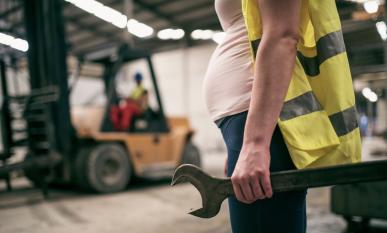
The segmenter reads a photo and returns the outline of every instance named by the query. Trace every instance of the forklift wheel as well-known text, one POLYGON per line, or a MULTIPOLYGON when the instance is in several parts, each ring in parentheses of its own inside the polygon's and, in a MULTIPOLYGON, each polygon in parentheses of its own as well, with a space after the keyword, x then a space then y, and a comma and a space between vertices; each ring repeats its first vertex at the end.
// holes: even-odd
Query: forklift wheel
POLYGON ((187 142, 187 144, 185 146, 182 157, 182 164, 192 164, 196 166, 201 167, 201 158, 199 150, 192 142, 187 142))
POLYGON ((94 191, 100 193, 108 193, 121 191, 125 189, 130 180, 131 173, 131 168, 129 158, 124 148, 120 144, 112 143, 105 143, 82 149, 78 155, 75 166, 76 176, 78 184, 84 189, 90 191, 94 191))

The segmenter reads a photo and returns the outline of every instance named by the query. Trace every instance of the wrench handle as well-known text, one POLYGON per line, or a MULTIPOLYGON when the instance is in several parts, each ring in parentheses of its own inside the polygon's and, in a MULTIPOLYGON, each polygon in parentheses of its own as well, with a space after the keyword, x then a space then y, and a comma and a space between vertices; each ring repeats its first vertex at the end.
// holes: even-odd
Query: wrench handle
MULTIPOLYGON (((381 160, 379 161, 365 162, 327 167, 295 170, 278 172, 271 173, 271 181, 273 192, 280 192, 300 190, 310 188, 345 184, 387 180, 387 160, 381 160)), ((233 196, 234 192, 230 178, 221 179, 218 191, 227 196, 233 196)))

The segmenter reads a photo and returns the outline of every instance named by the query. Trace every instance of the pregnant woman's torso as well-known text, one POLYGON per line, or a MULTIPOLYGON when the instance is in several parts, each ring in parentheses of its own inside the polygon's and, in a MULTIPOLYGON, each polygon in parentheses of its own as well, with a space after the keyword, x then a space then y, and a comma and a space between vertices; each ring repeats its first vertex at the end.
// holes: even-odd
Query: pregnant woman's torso
POLYGON ((212 119, 214 121, 226 116, 238 113, 248 109, 251 95, 251 91, 253 79, 253 63, 250 52, 250 48, 245 25, 242 13, 241 5, 241 1, 237 0, 215 0, 215 9, 222 27, 226 35, 223 41, 215 50, 210 60, 203 86, 205 100, 212 119))

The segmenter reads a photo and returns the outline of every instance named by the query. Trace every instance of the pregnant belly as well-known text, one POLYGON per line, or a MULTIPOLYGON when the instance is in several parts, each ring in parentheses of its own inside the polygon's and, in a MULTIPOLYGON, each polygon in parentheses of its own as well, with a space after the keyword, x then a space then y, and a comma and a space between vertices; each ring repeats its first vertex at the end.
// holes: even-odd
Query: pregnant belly
POLYGON ((204 95, 206 103, 211 115, 215 116, 220 114, 220 112, 232 111, 236 108, 245 107, 248 103, 250 98, 253 79, 253 63, 250 54, 249 47, 245 45, 246 46, 236 46, 226 49, 223 47, 218 47, 215 51, 209 63, 204 82, 204 95))

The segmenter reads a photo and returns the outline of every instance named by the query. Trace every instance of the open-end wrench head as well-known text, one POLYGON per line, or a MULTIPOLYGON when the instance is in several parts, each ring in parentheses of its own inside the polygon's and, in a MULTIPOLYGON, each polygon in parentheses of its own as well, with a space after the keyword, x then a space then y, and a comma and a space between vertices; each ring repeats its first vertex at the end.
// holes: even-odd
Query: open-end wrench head
POLYGON ((219 212, 221 204, 226 197, 226 196, 218 192, 217 187, 219 187, 219 181, 221 180, 212 177, 203 172, 201 169, 193 165, 187 164, 183 164, 175 170, 172 180, 171 185, 173 185, 184 182, 189 182, 195 187, 196 187, 200 194, 202 199, 202 205, 203 207, 189 213, 193 215, 202 218, 210 218, 215 216, 219 212))
POLYGON ((217 215, 219 211, 219 209, 215 211, 210 211, 207 209, 201 208, 199 209, 198 209, 189 213, 190 214, 197 217, 204 218, 211 218, 217 215))
POLYGON ((191 182, 193 177, 196 175, 193 175, 199 172, 199 173, 203 173, 200 169, 194 165, 188 164, 182 164, 184 165, 180 165, 175 171, 172 178, 171 184, 172 186, 177 184, 187 182, 191 182))

